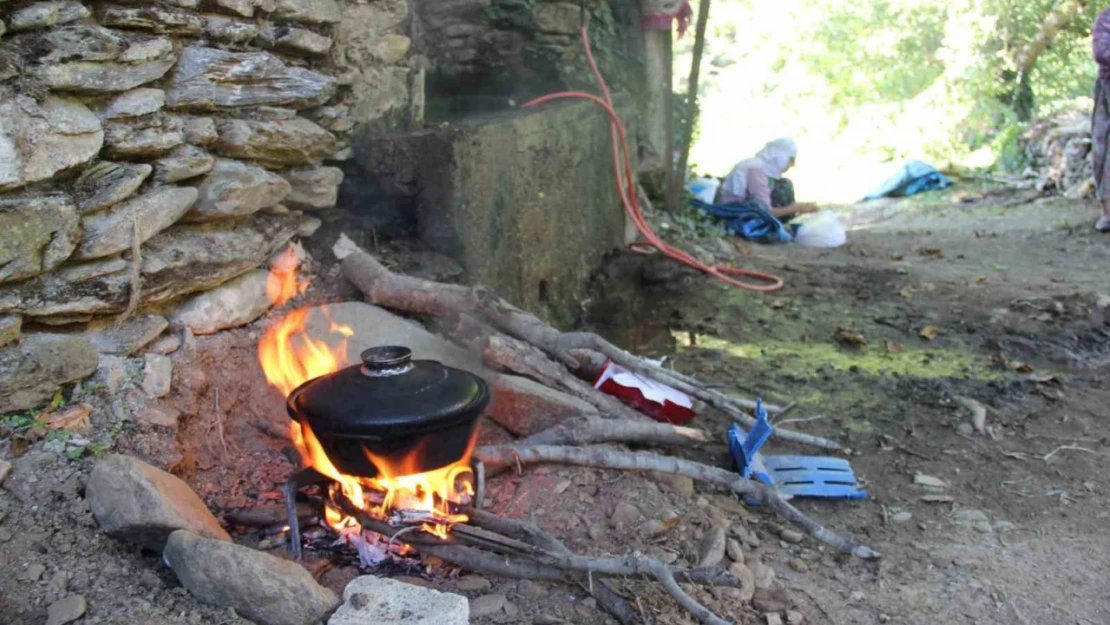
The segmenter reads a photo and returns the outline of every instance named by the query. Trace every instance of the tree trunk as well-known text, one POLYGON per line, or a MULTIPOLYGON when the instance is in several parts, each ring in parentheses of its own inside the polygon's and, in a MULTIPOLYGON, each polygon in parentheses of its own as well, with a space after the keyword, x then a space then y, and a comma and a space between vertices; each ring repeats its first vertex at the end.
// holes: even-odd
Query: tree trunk
POLYGON ((1014 89, 1005 99, 1021 121, 1029 121, 1032 117, 1035 106, 1035 95, 1031 87, 1030 76, 1039 58, 1052 44, 1061 31, 1078 16, 1086 4, 1086 0, 1060 0, 1053 9, 1045 18, 1039 30, 1029 42, 1019 48, 1014 57, 1014 71, 1007 70, 1002 78, 1008 83, 1014 83, 1014 89))
MULTIPOLYGON (((682 143, 680 147, 681 153, 677 170, 682 185, 685 186, 685 173, 687 169, 695 125, 697 120, 698 100, 698 89, 700 73, 700 67, 704 50, 708 18, 711 0, 701 0, 698 10, 698 15, 693 55, 688 83, 687 96, 686 117, 682 143)), ((682 188, 676 190, 681 199, 682 188)))
POLYGON ((1061 0, 1047 16, 1033 39, 1020 48, 1015 56, 1015 64, 1020 80, 1022 76, 1028 75, 1032 70, 1041 54, 1050 46, 1060 32, 1075 18, 1086 5, 1086 0, 1061 0))

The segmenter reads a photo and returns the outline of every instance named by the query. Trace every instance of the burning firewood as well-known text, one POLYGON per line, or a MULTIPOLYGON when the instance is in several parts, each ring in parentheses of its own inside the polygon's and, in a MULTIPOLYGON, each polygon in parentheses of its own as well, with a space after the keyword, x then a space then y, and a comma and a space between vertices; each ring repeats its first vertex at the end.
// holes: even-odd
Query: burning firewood
MULTIPOLYGON (((593 577, 635 577, 656 579, 667 593, 702 623, 709 625, 730 625, 699 603, 679 586, 676 576, 696 584, 740 587, 741 581, 724 572, 713 570, 690 570, 673 568, 660 561, 640 556, 602 557, 581 556, 569 551, 556 540, 535 529, 487 513, 474 515, 471 521, 500 529, 515 529, 522 538, 531 538, 531 543, 475 526, 456 523, 446 541, 423 533, 408 534, 366 514, 358 507, 340 498, 339 505, 365 528, 412 545, 416 550, 463 566, 475 572, 505 576, 566 581, 578 573, 593 577)), ((606 602, 620 597, 606 596, 606 602)))
MULTIPOLYGON (((306 543, 312 550, 342 550, 365 566, 388 562, 410 563, 414 553, 437 557, 477 573, 578 583, 623 624, 639 620, 629 604, 602 580, 613 576, 653 580, 702 624, 721 625, 725 622, 682 589, 676 578, 699 585, 742 587, 746 582, 720 570, 680 569, 643 556, 595 557, 580 556, 533 526, 481 511, 485 465, 495 471, 525 464, 551 462, 590 467, 672 473, 720 486, 761 502, 820 541, 862 558, 878 557, 870 548, 831 532, 802 514, 772 489, 731 472, 690 461, 599 445, 695 446, 715 443, 712 432, 656 423, 577 377, 584 353, 598 355, 638 374, 686 392, 740 421, 750 422, 743 400, 731 399, 690 378, 624 352, 592 333, 561 333, 481 289, 434 283, 394 274, 361 250, 349 250, 343 271, 372 302, 445 319, 457 341, 482 354, 485 363, 495 369, 521 374, 587 401, 607 418, 576 417, 510 446, 475 448, 477 420, 491 398, 487 382, 478 375, 432 361, 413 360, 410 348, 380 345, 361 352, 361 364, 344 367, 351 328, 335 322, 327 308, 294 310, 269 328, 259 344, 259 357, 268 381, 283 393, 291 420, 289 434, 304 467, 284 487, 289 543, 297 559, 306 543), (326 316, 329 337, 311 335, 306 329, 309 314, 326 316), (322 524, 299 532, 306 495, 322 524)), ((297 292, 295 272, 275 272, 270 296, 278 302, 297 292)), ((790 432, 785 438, 834 449, 835 442, 790 432)))

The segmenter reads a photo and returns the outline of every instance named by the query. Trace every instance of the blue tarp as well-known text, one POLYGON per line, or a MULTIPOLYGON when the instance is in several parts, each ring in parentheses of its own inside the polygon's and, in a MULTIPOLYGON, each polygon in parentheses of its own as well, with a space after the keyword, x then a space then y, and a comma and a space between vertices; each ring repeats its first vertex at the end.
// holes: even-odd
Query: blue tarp
POLYGON ((742 238, 764 243, 791 242, 793 237, 789 230, 760 202, 756 200, 737 204, 709 204, 692 198, 691 205, 706 213, 725 221, 725 227, 734 234, 742 238))
POLYGON ((908 161, 901 169, 863 199, 869 200, 885 197, 905 197, 928 191, 947 188, 951 183, 949 179, 932 166, 920 161, 908 161))

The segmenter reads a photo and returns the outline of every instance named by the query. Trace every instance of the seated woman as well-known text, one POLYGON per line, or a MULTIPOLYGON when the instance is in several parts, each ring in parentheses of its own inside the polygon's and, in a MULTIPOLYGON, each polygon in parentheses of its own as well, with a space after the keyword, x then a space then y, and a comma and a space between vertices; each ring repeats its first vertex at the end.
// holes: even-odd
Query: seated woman
POLYGON ((1110 166, 1110 106, 1110 9, 1106 9, 1099 14, 1092 30, 1092 41, 1094 57, 1098 65, 1098 76, 1095 87, 1095 101, 1092 122, 1093 163, 1097 194, 1102 210, 1095 227, 1100 232, 1110 232, 1110 166))
POLYGON ((817 208, 814 204, 795 203, 793 186, 791 181, 782 177, 795 163, 797 148, 795 141, 789 138, 780 138, 766 144, 755 157, 742 161, 735 166, 722 183, 717 202, 721 204, 743 204, 755 201, 778 218, 785 221, 799 214, 815 212, 817 208))

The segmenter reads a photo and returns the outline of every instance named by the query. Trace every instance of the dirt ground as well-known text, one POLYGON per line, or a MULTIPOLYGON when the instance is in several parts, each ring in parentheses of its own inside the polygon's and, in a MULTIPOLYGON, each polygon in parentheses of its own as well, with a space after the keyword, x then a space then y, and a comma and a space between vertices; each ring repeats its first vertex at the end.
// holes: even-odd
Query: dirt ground
MULTIPOLYGON (((727 591, 696 592, 713 610, 739 623, 763 623, 763 611, 799 610, 808 624, 1100 624, 1110 622, 1110 601, 1103 590, 1110 571, 1110 502, 1100 476, 1110 469, 1110 389, 1103 381, 1110 366, 1110 239, 1088 229, 1096 213, 1090 204, 1057 199, 1013 204, 1013 194, 966 202, 950 194, 915 201, 879 203, 850 210, 849 245, 833 250, 727 244, 732 263, 781 274, 787 287, 767 296, 732 289, 653 257, 620 254, 597 277, 596 298, 581 323, 643 354, 668 357, 675 367, 723 384, 726 390, 779 403, 798 401, 789 427, 841 440, 870 496, 859 502, 800 502, 799 507, 834 530, 860 537, 884 556, 877 563, 854 560, 807 540, 795 545, 779 538, 782 523, 763 510, 746 508, 722 492, 685 481, 606 471, 541 466, 491 483, 490 508, 501 514, 530 518, 577 550, 592 554, 642 552, 682 564, 696 562, 699 543, 714 519, 727 518, 750 567, 776 573, 776 591, 761 593, 756 606, 742 605, 727 591), (968 433, 970 418, 955 398, 972 398, 986 405, 988 434, 968 433), (950 485, 938 493, 913 485, 917 473, 938 478, 950 485), (651 538, 644 529, 669 518, 677 522, 663 537, 651 538)), ((0 493, 0 624, 41 625, 52 600, 77 592, 88 598, 88 615, 77 623, 227 625, 246 622, 232 613, 200 605, 182 589, 158 557, 100 535, 81 496, 95 454, 69 459, 65 445, 42 440, 18 458, 0 493)), ((265 384, 255 353, 258 337, 280 311, 248 327, 204 339, 175 353, 175 393, 156 406, 182 413, 177 428, 154 425, 139 418, 145 401, 131 383, 113 397, 89 384, 69 396, 92 406, 90 439, 104 450, 136 454, 185 478, 219 516, 239 506, 279 501, 278 488, 293 469, 278 433, 286 422, 282 398, 265 384)), ((581 588, 505 580, 466 580, 466 574, 432 561, 422 569, 389 571, 415 582, 471 596, 503 594, 510 606, 473 623, 612 623, 581 588)), ((692 622, 650 584, 622 581, 617 585, 654 624, 675 625, 692 622)), ((309 302, 354 298, 333 267, 320 263, 309 302)), ((320 556, 308 563, 324 584, 340 590, 358 569, 320 556)), ((709 464, 728 463, 721 445, 681 453, 709 464)), ((257 531, 235 530, 236 541, 285 553, 257 531)), ((707 411, 694 424, 723 434, 727 420, 707 411)), ((816 453, 811 450, 771 443, 767 453, 816 453)), ((720 241, 686 241, 725 256, 720 241)), ((486 441, 506 440, 492 425, 483 432, 486 441)), ((11 441, 0 442, 0 457, 12 458, 11 441)))

